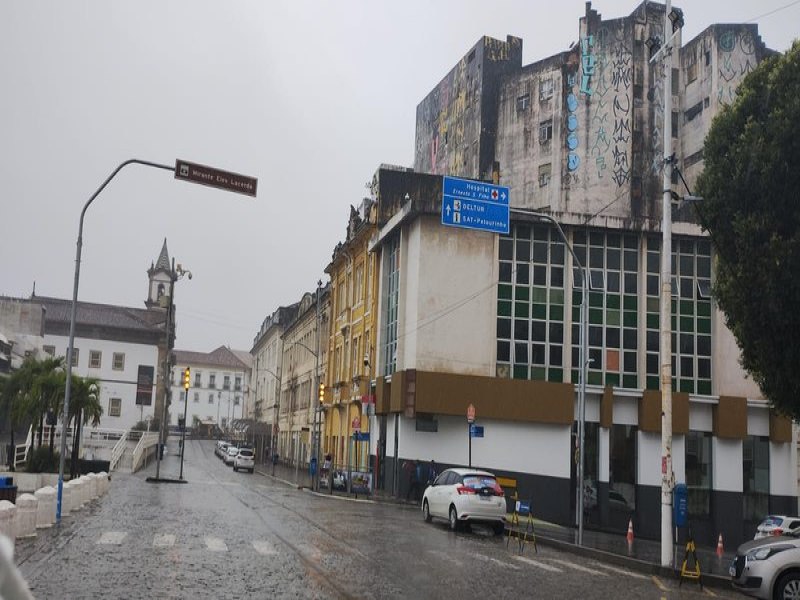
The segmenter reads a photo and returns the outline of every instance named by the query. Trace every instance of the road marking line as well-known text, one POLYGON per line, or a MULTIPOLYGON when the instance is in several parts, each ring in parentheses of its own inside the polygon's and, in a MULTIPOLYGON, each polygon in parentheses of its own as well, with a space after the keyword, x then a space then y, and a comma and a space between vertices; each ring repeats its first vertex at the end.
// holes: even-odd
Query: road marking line
POLYGON ((657 576, 653 575, 652 580, 657 587, 663 592, 668 592, 669 590, 661 581, 657 576))
POLYGON ((540 568, 547 571, 560 573, 563 572, 562 569, 525 557, 521 556, 514 556, 515 559, 535 567, 540 568))
POLYGON ((716 594, 707 588, 704 587, 703 589, 704 593, 713 597, 717 597, 717 594, 716 594))
POLYGON ((97 543, 107 545, 118 545, 122 543, 123 539, 127 536, 127 532, 115 531, 108 531, 103 533, 97 543))
POLYGON ((481 554, 474 554, 475 557, 488 562, 492 562, 504 567, 510 568, 514 570, 519 570, 518 566, 503 561, 495 558, 486 556, 481 554))
POLYGON ((155 549, 156 548, 172 547, 176 540, 176 536, 172 534, 155 534, 152 545, 155 549))
POLYGON ((270 542, 261 540, 253 540, 252 544, 254 548, 259 554, 266 555, 274 555, 278 554, 277 550, 274 547, 270 542))
POLYGON ((447 553, 442 551, 434 550, 428 550, 428 552, 437 556, 452 563, 461 568, 465 567, 464 566, 463 562, 453 557, 447 553))
POLYGON ((228 551, 228 547, 222 539, 211 537, 205 537, 204 540, 208 550, 216 552, 224 552, 228 551))
POLYGON ((550 562, 553 562, 575 570, 583 572, 594 575, 604 576, 608 576, 608 574, 598 570, 589 568, 569 561, 558 559, 553 558, 549 558, 550 562))
POLYGON ((601 569, 620 574, 628 576, 634 578, 643 580, 647 580, 649 578, 645 575, 641 574, 631 571, 614 567, 608 565, 602 564, 592 563, 601 569))

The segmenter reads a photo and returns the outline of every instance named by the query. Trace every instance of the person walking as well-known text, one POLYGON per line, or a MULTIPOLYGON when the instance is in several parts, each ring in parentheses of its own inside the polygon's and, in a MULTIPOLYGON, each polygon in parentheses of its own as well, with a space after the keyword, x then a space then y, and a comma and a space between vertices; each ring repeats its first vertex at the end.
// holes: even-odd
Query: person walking
POLYGON ((438 469, 436 464, 433 458, 430 462, 429 466, 428 481, 427 479, 428 485, 432 485, 438 475, 438 469))
POLYGON ((419 501, 421 497, 422 466, 419 460, 415 460, 409 474, 410 478, 409 485, 406 497, 406 500, 411 500, 412 496, 415 501, 419 501))

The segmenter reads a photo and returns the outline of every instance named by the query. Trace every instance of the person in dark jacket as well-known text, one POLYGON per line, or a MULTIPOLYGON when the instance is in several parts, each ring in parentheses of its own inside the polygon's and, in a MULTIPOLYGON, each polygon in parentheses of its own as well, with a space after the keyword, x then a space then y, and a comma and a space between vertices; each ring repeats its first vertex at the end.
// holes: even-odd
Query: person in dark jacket
POLYGON ((410 471, 410 479, 409 486, 406 497, 407 500, 411 500, 412 494, 415 501, 419 501, 421 498, 423 475, 421 463, 415 459, 413 467, 410 471))

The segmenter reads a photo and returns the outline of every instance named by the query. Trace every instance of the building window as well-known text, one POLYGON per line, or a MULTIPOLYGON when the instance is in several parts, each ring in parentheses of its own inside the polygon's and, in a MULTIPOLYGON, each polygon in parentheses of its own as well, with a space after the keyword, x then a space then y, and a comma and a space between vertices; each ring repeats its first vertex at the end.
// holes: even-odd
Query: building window
POLYGON ((355 288, 355 292, 354 305, 361 305, 363 296, 364 276, 364 264, 363 262, 358 265, 356 269, 355 288))
POLYGON ((212 372, 209 376, 209 383, 208 387, 211 389, 215 389, 215 384, 216 374, 212 372))
POLYGON ((108 413, 110 417, 121 417, 121 398, 110 398, 109 400, 108 413))
MULTIPOLYGON (((671 341, 673 390, 693 394, 710 395, 712 391, 712 345, 711 324, 712 306, 709 292, 711 283, 711 246, 707 239, 675 238, 672 247, 672 337, 671 341)), ((661 238, 653 236, 647 239, 646 294, 646 389, 660 390, 659 380, 660 372, 659 356, 660 350, 660 284, 661 238)))
POLYGON ((91 350, 90 349, 89 368, 93 369, 97 369, 101 368, 101 361, 102 355, 101 351, 91 350))
POLYGON ((686 482, 688 490, 688 511, 690 516, 697 517, 704 517, 710 514, 711 477, 712 469, 711 441, 712 437, 711 433, 705 432, 691 431, 685 435, 685 464, 686 482))
POLYGON ((541 122, 539 126, 539 140, 540 144, 544 144, 548 142, 552 139, 553 135, 553 123, 552 119, 548 119, 548 120, 541 122))
MULTIPOLYGON (((208 402, 209 404, 213 404, 214 402, 214 394, 209 394, 208 398, 208 402)), ((195 393, 197 403, 198 401, 199 403, 199 393, 195 393)))
POLYGON ((223 378, 223 389, 225 390, 229 390, 230 388, 230 375, 225 374, 223 378))
POLYGON ((538 179, 539 187, 544 187, 548 185, 550 181, 551 177, 552 168, 550 163, 539 166, 538 171, 538 179))
POLYGON ((112 356, 112 370, 119 371, 124 370, 125 362, 125 353, 118 353, 114 352, 112 356))
POLYGON ((500 236, 497 329, 497 377, 506 377, 564 382, 564 358, 563 353, 565 300, 564 280, 565 264, 565 247, 556 231, 545 225, 516 224, 509 235, 500 236))
POLYGON ((541 101, 546 100, 552 98, 554 90, 554 83, 552 78, 540 80, 539 85, 539 100, 541 101))
POLYGON ((44 345, 43 348, 43 352, 48 355, 51 356, 55 356, 55 347, 52 345, 44 345))
POLYGON ((743 440, 743 504, 744 520, 754 521, 761 520, 769 511, 769 493, 770 479, 769 456, 769 438, 760 436, 750 436, 743 440))
MULTIPOLYGON (((604 231, 576 231, 573 236, 573 248, 580 261, 588 271, 589 281, 587 348, 589 361, 587 383, 591 385, 609 385, 638 390, 637 363, 638 337, 638 296, 639 240, 637 236, 604 231)), ((582 294, 582 280, 580 272, 576 267, 573 271, 574 287, 572 297, 572 381, 577 384, 580 380, 580 309, 582 294)))
POLYGON ((202 372, 195 372, 194 379, 194 387, 202 387, 201 380, 202 382, 201 373, 202 372))
POLYGON ((73 346, 72 355, 72 367, 78 367, 79 363, 79 348, 74 348, 73 346))
POLYGON ((384 271, 385 275, 384 288, 386 292, 384 299, 384 332, 383 357, 384 375, 390 375, 395 372, 398 334, 399 284, 400 268, 400 236, 394 236, 388 243, 386 249, 384 271))
POLYGON ((530 102, 530 94, 525 94, 518 97, 516 102, 517 112, 522 112, 528 109, 530 102))

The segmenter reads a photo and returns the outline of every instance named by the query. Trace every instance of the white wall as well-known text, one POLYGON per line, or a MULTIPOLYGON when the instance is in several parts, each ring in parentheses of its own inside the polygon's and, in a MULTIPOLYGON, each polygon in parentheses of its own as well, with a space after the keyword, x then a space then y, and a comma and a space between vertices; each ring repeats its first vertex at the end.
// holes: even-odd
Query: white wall
MULTIPOLYGON (((153 414, 155 401, 155 384, 159 375, 158 354, 157 346, 114 341, 80 338, 76 337, 73 346, 79 350, 78 366, 73 369, 73 373, 85 377, 92 377, 100 380, 100 403, 103 409, 100 427, 116 429, 127 429, 143 418, 153 414), (139 365, 154 366, 154 381, 151 404, 147 406, 136 406, 136 385, 139 365), (121 414, 119 417, 109 417, 109 398, 122 398, 121 414), (90 353, 93 349, 102 353, 100 369, 88 369, 90 353), (112 370, 114 352, 125 354, 124 370, 120 371, 112 370)), ((56 356, 65 356, 69 340, 67 336, 45 335, 44 345, 54 345, 56 356)))
POLYGON ((721 491, 743 492, 743 453, 741 440, 730 440, 712 437, 713 489, 721 491))
MULTIPOLYGON (((566 425, 552 425, 529 423, 516 423, 480 420, 476 423, 484 427, 484 438, 473 438, 472 443, 472 467, 496 469, 566 478, 570 478, 570 427, 566 425)), ((441 463, 467 465, 469 444, 467 423, 462 417, 450 417, 438 416, 438 432, 416 432, 414 419, 401 419, 399 455, 404 458, 416 459, 426 462, 433 459, 441 463)), ((393 443, 393 431, 387 431, 387 443, 393 443)), ((391 422, 386 430, 393 429, 391 422)), ((387 453, 393 452, 387 445, 387 453)))
POLYGON ((689 411, 689 430, 694 431, 711 432, 713 429, 713 408, 711 404, 692 403, 690 400, 689 411))
POLYGON ((792 443, 782 443, 770 442, 770 494, 797 497, 797 466, 796 441, 792 443))
POLYGON ((769 413, 767 407, 755 407, 749 406, 747 409, 747 433, 751 436, 769 436, 769 413))
POLYGON ((619 397, 615 397, 613 407, 613 423, 618 424, 638 426, 638 400, 635 398, 619 397))
POLYGON ((640 485, 661 486, 661 434, 638 431, 637 436, 638 445, 637 484, 640 485))

